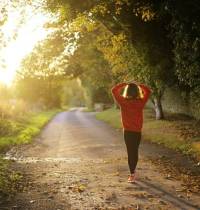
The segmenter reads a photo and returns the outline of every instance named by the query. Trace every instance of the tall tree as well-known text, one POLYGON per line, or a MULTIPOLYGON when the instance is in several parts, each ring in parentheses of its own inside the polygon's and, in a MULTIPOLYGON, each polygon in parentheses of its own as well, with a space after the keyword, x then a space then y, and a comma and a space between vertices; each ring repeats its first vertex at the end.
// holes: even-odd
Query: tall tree
POLYGON ((110 33, 100 38, 102 44, 98 49, 102 51, 105 57, 111 66, 114 74, 114 79, 120 79, 125 78, 125 74, 131 77, 137 77, 149 84, 153 90, 153 102, 155 106, 156 114, 156 118, 161 119, 163 116, 161 100, 166 86, 171 86, 179 82, 182 86, 187 86, 190 92, 198 93, 200 88, 199 71, 200 28, 199 21, 200 8, 198 0, 191 1, 185 0, 166 0, 162 1, 152 0, 105 0, 95 1, 89 0, 85 1, 75 0, 61 0, 57 1, 51 0, 47 0, 48 3, 55 6, 52 11, 60 13, 60 23, 66 22, 69 24, 78 19, 82 21, 82 26, 85 20, 79 17, 87 16, 91 21, 102 24, 110 33), (123 45, 119 42, 115 40, 121 41, 123 45), (130 58, 133 56, 134 60, 130 58))
MULTIPOLYGON (((151 1, 139 1, 119 0, 105 1, 87 1, 88 4, 78 4, 78 1, 59 1, 59 7, 63 6, 62 9, 68 8, 67 9, 68 14, 73 9, 73 14, 66 19, 69 23, 79 18, 81 13, 88 17, 86 24, 88 23, 88 19, 102 26, 106 30, 110 32, 110 34, 103 37, 101 33, 96 36, 100 37, 102 46, 99 47, 107 60, 112 65, 113 72, 118 73, 118 79, 123 78, 125 74, 130 78, 139 78, 143 81, 148 83, 152 88, 154 92, 153 102, 155 106, 156 116, 157 119, 161 119, 164 117, 162 109, 161 100, 166 83, 166 79, 174 76, 173 74, 172 61, 170 52, 171 48, 164 24, 157 16, 157 8, 152 6, 153 2, 151 1), (119 42, 112 42, 119 38, 119 42), (120 42, 125 43, 124 47, 120 42)), ((117 74, 114 75, 117 79, 117 74)), ((169 81, 172 83, 173 79, 169 81)))
POLYGON ((77 43, 78 46, 77 49, 72 56, 71 55, 68 59, 69 62, 66 70, 66 74, 71 74, 75 77, 77 77, 81 79, 83 85, 86 89, 89 99, 91 107, 95 102, 102 102, 106 103, 110 102, 109 93, 107 90, 111 88, 111 75, 112 73, 109 64, 104 57, 101 51, 97 50, 96 41, 94 37, 97 36, 93 33, 85 33, 85 36, 82 36, 77 43))
POLYGON ((35 48, 32 53, 27 56, 23 61, 17 75, 17 79, 16 81, 19 95, 23 98, 27 100, 32 103, 40 101, 47 107, 59 106, 61 101, 60 94, 61 94, 64 71, 56 67, 57 58, 65 49, 63 40, 60 31, 56 31, 49 36, 46 40, 38 44, 35 48))

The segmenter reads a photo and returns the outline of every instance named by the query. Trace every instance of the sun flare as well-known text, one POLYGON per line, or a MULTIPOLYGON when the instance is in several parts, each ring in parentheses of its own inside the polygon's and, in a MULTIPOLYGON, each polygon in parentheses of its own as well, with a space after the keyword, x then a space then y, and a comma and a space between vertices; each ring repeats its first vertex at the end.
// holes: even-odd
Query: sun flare
POLYGON ((20 25, 19 24, 22 18, 22 13, 19 11, 10 11, 8 15, 8 19, 6 23, 2 26, 0 26, 0 29, 3 34, 4 40, 5 38, 7 42, 6 46, 0 49, 0 57, 1 61, 0 66, 0 82, 7 85, 11 85, 16 73, 16 71, 19 67, 22 60, 26 55, 32 51, 37 42, 45 38, 49 32, 42 26, 48 21, 49 17, 41 13, 32 13, 30 6, 23 15, 24 23, 20 25), (16 38, 11 38, 16 34, 17 34, 16 38))

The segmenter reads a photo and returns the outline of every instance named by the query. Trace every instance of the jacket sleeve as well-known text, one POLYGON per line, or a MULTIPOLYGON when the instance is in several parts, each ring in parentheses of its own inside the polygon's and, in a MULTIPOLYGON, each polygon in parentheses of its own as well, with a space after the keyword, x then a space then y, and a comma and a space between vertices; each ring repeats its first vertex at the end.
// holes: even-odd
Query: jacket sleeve
POLYGON ((142 101, 144 105, 146 102, 147 102, 151 93, 151 92, 150 88, 143 84, 140 84, 139 87, 141 88, 143 95, 142 101))
POLYGON ((112 89, 112 91, 111 89, 113 97, 119 105, 123 103, 125 100, 125 98, 124 97, 120 95, 121 91, 127 84, 128 83, 122 83, 115 85, 112 89))

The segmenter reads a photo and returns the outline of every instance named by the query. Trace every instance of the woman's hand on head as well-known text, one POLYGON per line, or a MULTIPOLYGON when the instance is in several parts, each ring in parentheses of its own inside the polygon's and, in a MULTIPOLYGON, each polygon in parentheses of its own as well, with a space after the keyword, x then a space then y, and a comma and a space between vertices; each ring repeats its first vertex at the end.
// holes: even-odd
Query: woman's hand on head
POLYGON ((138 85, 140 84, 136 81, 134 80, 132 80, 128 82, 129 84, 132 83, 138 85))

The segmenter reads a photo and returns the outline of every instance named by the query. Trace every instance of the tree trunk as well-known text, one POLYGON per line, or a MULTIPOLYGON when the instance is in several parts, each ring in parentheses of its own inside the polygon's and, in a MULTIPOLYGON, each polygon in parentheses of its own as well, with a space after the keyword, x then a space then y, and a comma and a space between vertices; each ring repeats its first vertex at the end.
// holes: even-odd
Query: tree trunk
POLYGON ((154 107, 156 115, 156 120, 159 120, 164 119, 164 115, 161 101, 161 97, 155 97, 154 100, 154 107))

